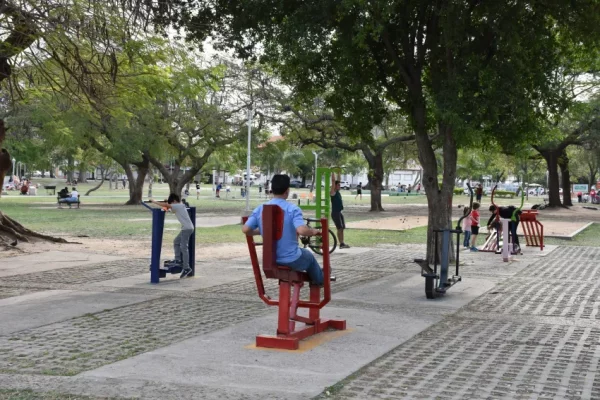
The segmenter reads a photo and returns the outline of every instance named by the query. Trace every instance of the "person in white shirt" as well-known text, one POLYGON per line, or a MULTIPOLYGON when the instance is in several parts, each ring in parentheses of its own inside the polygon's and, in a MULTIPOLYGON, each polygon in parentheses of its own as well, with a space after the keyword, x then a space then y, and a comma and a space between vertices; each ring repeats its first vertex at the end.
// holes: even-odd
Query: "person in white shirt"
POLYGON ((78 199, 79 194, 75 187, 72 187, 72 191, 70 195, 70 201, 77 201, 78 199))

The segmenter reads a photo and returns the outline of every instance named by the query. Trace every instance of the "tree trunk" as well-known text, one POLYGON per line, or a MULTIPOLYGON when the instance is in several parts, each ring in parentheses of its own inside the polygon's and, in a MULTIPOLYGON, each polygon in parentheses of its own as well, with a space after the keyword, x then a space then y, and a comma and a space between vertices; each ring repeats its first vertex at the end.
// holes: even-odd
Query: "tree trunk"
MULTIPOLYGON (((596 180, 597 170, 595 169, 595 165, 592 164, 594 163, 588 163, 589 173, 589 188, 591 189, 592 186, 596 186, 596 180)), ((600 190, 600 188, 595 188, 598 190, 600 190)))
POLYGON ((548 172, 548 187, 549 207, 560 207, 561 205, 559 190, 558 162, 558 152, 554 150, 538 150, 545 160, 547 164, 548 172))
MULTIPOLYGON (((157 168, 167 182, 169 186, 170 193, 174 193, 181 196, 185 185, 192 181, 199 172, 201 168, 196 166, 190 168, 187 172, 180 174, 181 168, 177 161, 174 165, 172 170, 170 171, 158 160, 146 154, 151 164, 157 168)), ((215 181, 219 181, 218 177, 215 181)))
POLYGON ((383 161, 383 156, 382 151, 374 152, 366 146, 362 150, 369 167, 368 176, 368 182, 370 187, 371 207, 370 211, 378 212, 385 211, 382 206, 381 193, 382 185, 384 176, 383 161))
POLYGON ((67 165, 67 182, 71 184, 73 184, 74 179, 73 178, 74 172, 73 174, 74 168, 74 160, 72 156, 69 156, 67 160, 68 164, 67 165))
POLYGON ((569 166, 569 161, 568 156, 565 150, 563 150, 560 155, 558 159, 558 164, 560 168, 561 172, 562 179, 563 193, 563 206, 573 206, 572 202, 571 193, 571 186, 569 166))
MULTIPOLYGON (((453 190, 456 176, 457 150, 451 127, 440 125, 438 129, 443 139, 443 178, 441 188, 438 179, 438 166, 436 156, 427 132, 424 99, 422 105, 415 108, 415 130, 416 140, 419 152, 419 160, 423 170, 422 185, 425 189, 428 203, 427 259, 430 262, 441 259, 441 253, 442 243, 439 239, 437 249, 435 245, 435 230, 448 229, 452 228, 451 223, 453 190)), ((451 260, 455 252, 451 251, 451 260)))
POLYGON ((134 164, 137 168, 137 177, 134 178, 132 169, 129 164, 125 170, 128 178, 129 184, 129 193, 130 199, 124 204, 129 205, 138 205, 142 203, 143 199, 143 189, 145 180, 150 166, 150 161, 144 154, 142 157, 142 161, 134 164))
POLYGON ((87 176, 85 164, 81 163, 79 165, 79 176, 78 183, 87 183, 87 176))
MULTIPOLYGON (((30 242, 30 239, 36 238, 58 243, 68 243, 64 238, 58 238, 42 234, 29 230, 16 221, 9 217, 0 210, 0 243, 8 243, 16 240, 19 241, 30 242)), ((16 246, 16 243, 12 244, 16 246)))
POLYGON ((149 168, 148 173, 148 198, 151 199, 153 198, 153 194, 152 192, 154 180, 154 172, 153 168, 149 168))
POLYGON ((101 180, 99 184, 98 184, 94 187, 88 190, 85 194, 85 196, 89 196, 89 194, 99 189, 103 184, 105 180, 105 172, 103 168, 101 168, 101 180))

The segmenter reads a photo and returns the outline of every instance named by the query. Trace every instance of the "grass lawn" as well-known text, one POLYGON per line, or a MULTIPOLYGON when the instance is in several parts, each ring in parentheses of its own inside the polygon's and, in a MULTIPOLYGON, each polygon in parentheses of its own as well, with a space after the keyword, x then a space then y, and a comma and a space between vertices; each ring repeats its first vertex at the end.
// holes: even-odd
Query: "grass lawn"
MULTIPOLYGON (((0 199, 0 209, 30 229, 53 235, 86 236, 94 238, 127 239, 131 240, 150 239, 151 233, 151 215, 143 206, 123 206, 128 197, 128 190, 109 190, 107 183, 89 196, 82 196, 94 183, 77 185, 82 197, 82 209, 56 209, 56 196, 46 195, 46 190, 41 189, 38 196, 20 196, 15 191, 0 199)), ((222 192, 222 199, 214 199, 211 185, 202 185, 200 200, 196 199, 195 188, 191 188, 191 195, 188 200, 191 205, 197 207, 198 216, 219 215, 242 215, 246 207, 245 200, 239 196, 239 187, 232 187, 232 192, 228 195, 222 192)), ((353 246, 374 246, 378 244, 426 243, 426 227, 421 227, 405 231, 392 231, 361 229, 350 229, 346 231, 346 242, 353 246)), ((197 235, 199 245, 208 245, 230 243, 244 243, 244 238, 241 234, 239 224, 213 228, 198 228, 197 235)), ((347 191, 343 191, 343 199, 348 212, 346 216, 348 222, 361 220, 391 217, 394 213, 369 213, 370 197, 365 195, 361 201, 347 191)), ((595 224, 571 241, 547 239, 547 244, 578 245, 599 245, 600 225, 595 224)), ((406 204, 418 206, 427 204, 425 195, 407 197, 401 196, 383 196, 383 207, 406 204)), ((153 184, 153 194, 155 199, 164 199, 168 194, 168 184, 153 184)), ((259 197, 258 188, 251 188, 250 209, 252 209, 266 200, 259 197)), ((178 225, 167 223, 164 240, 171 240, 176 234, 178 225)), ((468 203, 468 196, 455 196, 454 200, 455 206, 468 203)), ((498 204, 516 204, 517 199, 499 199, 498 204)), ((33 181, 44 184, 53 183, 48 179, 37 179, 33 181)), ((308 193, 308 189, 292 189, 298 193, 308 193)), ((482 203, 488 204, 490 200, 487 196, 482 203)), ((538 198, 532 197, 530 202, 537 202, 538 198)), ((60 189, 64 184, 56 184, 60 189)), ((168 219, 175 218, 169 214, 168 219)))
MULTIPOLYGON (((25 196, 11 195, 3 197, 0 201, 1 210, 30 229, 55 236, 87 236, 93 238, 103 238, 132 240, 151 239, 151 214, 142 206, 123 206, 126 196, 114 197, 107 190, 104 196, 100 195, 82 199, 82 208, 78 209, 57 209, 53 196, 25 196)), ((346 242, 354 246, 370 247, 379 244, 426 243, 426 228, 417 228, 407 231, 391 231, 354 229, 346 231, 346 242)), ((197 233, 197 241, 200 246, 229 243, 244 243, 245 239, 241 233, 239 224, 212 228, 198 228, 197 233)), ((246 202, 233 200, 220 200, 202 196, 199 201, 194 197, 188 202, 196 207, 199 215, 213 214, 218 215, 242 215, 246 202)), ((178 224, 166 223, 164 241, 171 241, 177 233, 178 224)), ((375 218, 377 215, 366 212, 349 219, 354 220, 375 218)), ((251 209, 265 200, 256 199, 251 202, 251 209)), ((174 216, 170 215, 166 218, 173 220, 174 216)))
POLYGON ((555 238, 545 238, 543 243, 550 245, 556 245, 579 246, 585 246, 600 247, 600 223, 594 223, 587 228, 576 236, 571 240, 567 240, 555 238))

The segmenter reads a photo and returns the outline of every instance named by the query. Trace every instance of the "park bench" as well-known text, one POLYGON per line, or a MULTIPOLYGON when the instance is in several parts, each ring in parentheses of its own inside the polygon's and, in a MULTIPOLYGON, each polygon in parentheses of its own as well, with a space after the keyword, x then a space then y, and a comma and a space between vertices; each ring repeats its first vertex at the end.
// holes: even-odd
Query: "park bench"
POLYGON ((56 185, 44 185, 44 189, 48 190, 47 191, 47 194, 50 195, 50 194, 55 195, 56 193, 56 185), (49 192, 53 191, 52 192, 52 193, 49 192))
POLYGON ((77 208, 80 208, 80 195, 78 195, 77 200, 73 200, 70 198, 63 198, 57 197, 57 201, 59 208, 62 208, 62 204, 66 204, 70 207, 68 208, 72 208, 72 205, 77 205, 77 208))
MULTIPOLYGON (((262 215, 262 243, 255 243, 253 236, 247 236, 247 242, 259 296, 269 306, 279 306, 277 336, 260 335, 256 337, 256 346, 292 350, 298 349, 300 340, 329 329, 346 330, 346 320, 321 320, 320 311, 331 299, 330 273, 329 238, 327 234, 322 236, 323 262, 324 283, 323 288, 323 298, 321 298, 321 287, 314 285, 310 285, 309 301, 300 300, 300 292, 305 282, 309 282, 308 273, 295 271, 285 266, 278 265, 276 261, 276 253, 277 241, 282 237, 284 215, 280 207, 276 205, 264 205, 262 215), (256 248, 262 245, 263 249, 262 271, 266 279, 277 279, 279 283, 279 299, 273 299, 266 294, 256 248), (309 308, 308 318, 297 314, 298 308, 309 308), (296 322, 301 322, 305 324, 304 328, 296 329, 296 322)), ((319 220, 322 232, 328 232, 328 220, 324 218, 319 220)), ((249 217, 243 217, 243 224, 247 221, 249 217)))

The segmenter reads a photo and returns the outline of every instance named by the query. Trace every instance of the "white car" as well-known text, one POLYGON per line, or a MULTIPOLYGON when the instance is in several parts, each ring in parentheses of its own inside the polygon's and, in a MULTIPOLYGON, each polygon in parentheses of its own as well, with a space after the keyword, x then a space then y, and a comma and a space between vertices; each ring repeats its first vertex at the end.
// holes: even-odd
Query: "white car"
POLYGON ((341 189, 349 190, 350 189, 350 185, 349 182, 345 181, 340 181, 340 185, 341 189))

